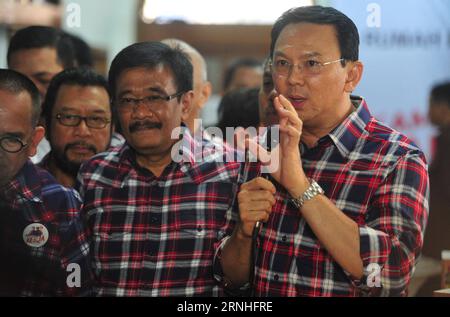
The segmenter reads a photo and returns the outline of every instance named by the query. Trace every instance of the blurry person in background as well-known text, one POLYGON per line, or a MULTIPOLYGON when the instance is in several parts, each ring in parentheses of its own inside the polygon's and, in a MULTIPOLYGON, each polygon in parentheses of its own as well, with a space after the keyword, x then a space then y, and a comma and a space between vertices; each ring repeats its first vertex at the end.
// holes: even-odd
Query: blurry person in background
POLYGON ((75 67, 75 53, 73 44, 69 36, 63 32, 52 27, 38 26, 30 26, 16 32, 12 37, 9 44, 7 55, 8 68, 14 70, 23 74, 30 78, 39 90, 42 100, 44 99, 49 84, 52 78, 58 73, 67 68, 75 67))
POLYGON ((271 60, 269 56, 263 63, 263 75, 261 84, 259 92, 259 116, 260 126, 270 126, 278 123, 278 116, 274 107, 274 99, 277 95, 274 85, 271 69, 271 60))
POLYGON ((43 113, 47 134, 52 149, 39 165, 48 170, 61 185, 68 187, 74 187, 76 180, 76 176, 82 163, 86 161, 96 154, 107 150, 110 144, 113 125, 110 98, 106 79, 102 76, 87 68, 76 68, 63 71, 54 77, 51 82, 43 106, 43 113))
POLYGON ((224 75, 223 86, 223 92, 224 94, 232 90, 242 88, 254 88, 259 87, 262 80, 263 71, 261 66, 261 62, 253 58, 242 58, 236 60, 229 65, 226 70, 224 75))
POLYGON ((229 127, 235 128, 240 127, 246 128, 253 127, 258 128, 260 120, 259 115, 259 88, 243 88, 230 91, 223 96, 219 105, 219 121, 217 126, 222 131, 222 135, 225 141, 226 135, 226 128, 229 127))
POLYGON ((430 182, 430 215, 428 224, 425 233, 423 253, 424 256, 419 264, 422 270, 431 275, 419 290, 416 296, 433 296, 433 291, 441 288, 440 281, 440 270, 441 252, 444 250, 450 250, 450 82, 446 82, 433 87, 430 94, 429 103, 429 120, 439 131, 436 141, 435 152, 429 168, 430 182))
POLYGON ((69 37, 72 42, 75 54, 75 59, 76 67, 82 67, 93 68, 94 66, 94 62, 91 48, 90 47, 82 38, 76 35, 66 32, 64 33, 69 37))
POLYGON ((429 118, 432 124, 440 130, 436 140, 436 150, 429 169, 430 177, 430 218, 425 237, 424 247, 423 251, 424 255, 440 260, 442 250, 450 250, 450 82, 433 87, 430 95, 429 106, 429 118))
MULTIPOLYGON (((33 81, 39 91, 42 101, 44 100, 48 86, 52 78, 58 73, 67 68, 76 66, 74 47, 69 37, 63 32, 55 28, 42 26, 31 26, 17 31, 10 40, 7 55, 8 68, 23 74, 33 81)), ((43 138, 37 149, 37 154, 31 159, 35 163, 40 162, 45 155, 50 151, 50 146, 47 140, 43 138)))
POLYGON ((191 111, 188 117, 184 122, 190 130, 193 135, 200 128, 194 125, 196 119, 200 119, 202 109, 211 95, 212 91, 212 85, 207 79, 207 67, 206 62, 202 55, 193 47, 186 42, 176 39, 163 39, 161 42, 173 48, 177 47, 189 57, 193 67, 193 90, 194 94, 191 111))

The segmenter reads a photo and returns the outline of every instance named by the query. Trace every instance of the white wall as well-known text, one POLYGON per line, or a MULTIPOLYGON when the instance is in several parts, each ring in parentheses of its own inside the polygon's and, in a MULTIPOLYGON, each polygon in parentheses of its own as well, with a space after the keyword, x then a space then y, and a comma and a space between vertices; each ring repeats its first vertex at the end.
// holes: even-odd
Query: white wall
POLYGON ((116 54, 125 47, 136 42, 137 32, 137 24, 138 0, 63 0, 62 2, 64 7, 65 17, 62 24, 63 29, 70 32, 78 35, 87 41, 90 46, 103 49, 107 51, 108 66, 116 54), (75 12, 79 7, 80 13, 79 26, 76 25, 75 12), (78 5, 74 7, 73 4, 78 5))
POLYGON ((355 93, 365 96, 373 114, 385 122, 414 140, 424 150, 430 161, 432 152, 431 141, 435 131, 427 121, 428 95, 433 85, 444 80, 450 80, 450 2, 446 0, 410 0, 406 1, 370 0, 333 0, 333 5, 351 18, 358 27, 361 39, 360 52, 360 58, 365 65, 363 78, 355 93))

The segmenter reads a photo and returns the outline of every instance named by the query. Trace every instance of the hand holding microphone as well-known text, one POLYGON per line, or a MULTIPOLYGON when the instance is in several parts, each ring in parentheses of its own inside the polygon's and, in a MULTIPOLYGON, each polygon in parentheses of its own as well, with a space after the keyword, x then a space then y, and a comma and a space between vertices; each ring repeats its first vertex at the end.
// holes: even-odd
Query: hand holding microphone
POLYGON ((274 185, 269 181, 261 177, 258 177, 242 185, 238 197, 239 209, 241 222, 240 223, 240 233, 244 236, 248 238, 252 237, 254 228, 257 222, 265 222, 267 221, 272 210, 272 208, 275 203, 275 194, 276 190, 274 185))

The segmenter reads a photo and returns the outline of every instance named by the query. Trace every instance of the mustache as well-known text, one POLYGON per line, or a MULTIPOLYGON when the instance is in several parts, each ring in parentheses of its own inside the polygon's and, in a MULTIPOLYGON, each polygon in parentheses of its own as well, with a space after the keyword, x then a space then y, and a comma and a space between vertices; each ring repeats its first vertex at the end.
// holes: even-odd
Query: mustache
POLYGON ((79 142, 68 143, 64 148, 64 153, 67 153, 68 150, 73 147, 80 146, 84 147, 93 152, 96 154, 98 152, 96 147, 92 144, 81 141, 77 141, 79 142))
POLYGON ((146 120, 147 121, 137 121, 129 125, 129 129, 130 133, 133 133, 139 130, 156 129, 162 129, 162 124, 158 122, 154 122, 146 120))

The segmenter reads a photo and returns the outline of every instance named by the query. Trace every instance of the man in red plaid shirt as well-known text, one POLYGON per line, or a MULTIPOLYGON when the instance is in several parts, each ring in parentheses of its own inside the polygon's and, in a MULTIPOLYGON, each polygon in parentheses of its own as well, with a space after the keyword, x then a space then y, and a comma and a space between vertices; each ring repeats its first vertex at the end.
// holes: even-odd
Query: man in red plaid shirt
POLYGON ((112 62, 109 74, 109 81, 113 101, 126 142, 122 147, 97 155, 81 167, 79 178, 80 192, 84 199, 82 214, 87 220, 92 240, 93 263, 96 280, 95 291, 98 296, 216 296, 222 294, 220 285, 213 279, 212 264, 217 243, 223 238, 229 225, 225 213, 231 213, 231 207, 237 195, 238 184, 246 180, 241 175, 241 163, 224 161, 228 153, 214 150, 215 146, 204 140, 195 140, 182 122, 187 120, 192 103, 192 66, 187 57, 179 49, 155 42, 133 44, 121 51, 112 62))
MULTIPOLYGON (((292 9, 284 13, 276 22, 272 30, 271 56, 273 80, 279 96, 273 101, 280 120, 280 145, 271 153, 280 157, 280 169, 271 175, 271 180, 258 177, 242 185, 238 198, 240 222, 236 224, 232 235, 223 239, 216 261, 216 277, 231 289, 246 285, 254 266, 254 274, 250 278, 255 296, 342 296, 379 295, 404 296, 423 243, 423 235, 428 214, 428 174, 424 155, 409 139, 380 122, 371 115, 364 99, 350 95, 361 79, 363 66, 358 59, 359 38, 357 28, 347 16, 332 8, 313 6, 292 9), (257 234, 252 257, 252 234, 257 221, 265 222, 257 234)), ((267 154, 262 148, 258 155, 267 154)))

